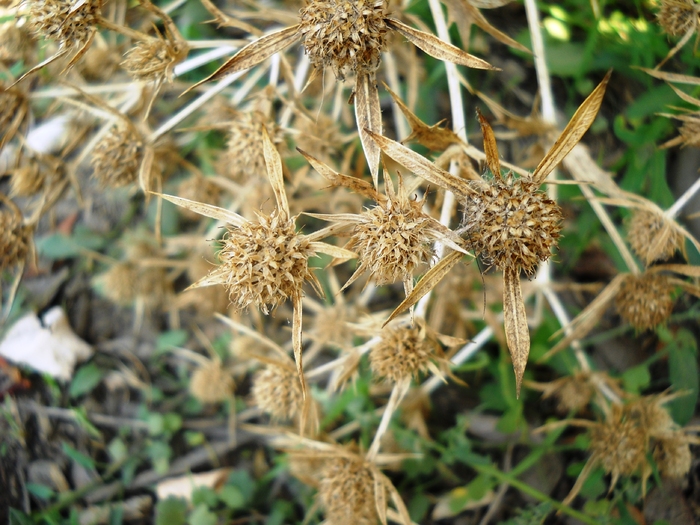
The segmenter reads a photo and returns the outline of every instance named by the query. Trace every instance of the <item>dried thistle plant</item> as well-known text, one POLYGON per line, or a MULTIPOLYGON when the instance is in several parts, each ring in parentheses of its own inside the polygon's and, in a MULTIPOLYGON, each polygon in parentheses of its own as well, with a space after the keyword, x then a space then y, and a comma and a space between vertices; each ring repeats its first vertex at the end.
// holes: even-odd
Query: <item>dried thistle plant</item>
POLYGON ((7 197, 0 193, 0 203, 4 204, 5 209, 0 209, 0 271, 2 271, 24 264, 32 249, 32 234, 33 228, 25 223, 22 213, 16 205, 7 197))
POLYGON ((300 13, 300 23, 262 37, 245 46, 210 76, 191 87, 188 91, 206 82, 220 79, 235 72, 251 68, 301 39, 305 50, 312 64, 319 70, 329 65, 341 81, 347 68, 356 73, 354 97, 355 114, 362 143, 368 162, 375 186, 378 187, 380 151, 365 130, 381 133, 381 112, 375 74, 389 29, 397 32, 426 53, 438 59, 478 69, 496 69, 489 64, 432 35, 413 28, 388 14, 385 0, 360 0, 354 3, 343 0, 310 0, 300 13))
POLYGON ((697 29, 699 21, 698 17, 700 12, 697 4, 691 0, 662 0, 660 9, 656 14, 658 22, 666 33, 671 36, 683 36, 690 32, 691 34, 697 29))
POLYGON ((628 222, 627 238, 634 252, 647 266, 656 261, 669 259, 679 250, 684 251, 685 235, 675 227, 675 221, 669 220, 664 213, 659 214, 649 210, 642 209, 634 211, 628 222))
POLYGON ((93 176, 105 187, 114 188, 126 186, 137 181, 143 160, 144 141, 134 126, 123 118, 116 122, 96 145, 92 152, 91 165, 93 169, 93 176))
POLYGON ((254 375, 251 393, 254 404, 264 412, 268 414, 276 421, 286 421, 291 420, 302 413, 302 409, 304 405, 303 396, 293 363, 289 364, 277 361, 271 361, 254 375))
POLYGON ((619 397, 623 397, 623 392, 619 386, 620 381, 611 377, 605 372, 595 372, 580 370, 572 374, 547 383, 539 383, 531 381, 524 381, 525 386, 534 390, 541 391, 543 399, 552 397, 556 399, 557 409, 562 413, 567 414, 571 412, 576 413, 583 411, 596 397, 601 385, 619 397))
MULTIPOLYGON (((480 117, 484 139, 485 161, 494 179, 469 182, 457 178, 395 141, 368 131, 383 152, 428 181, 454 193, 465 205, 464 234, 476 251, 503 271, 504 293, 504 323, 507 343, 513 361, 518 396, 529 352, 530 342, 525 306, 520 283, 520 273, 533 274, 539 262, 548 259, 559 235, 561 214, 559 206, 538 189, 549 174, 581 139, 597 115, 611 72, 601 82, 580 106, 558 139, 531 175, 517 178, 512 174, 502 175, 495 138, 492 130, 485 119, 480 117)), ((454 254, 450 254, 428 272, 414 290, 395 310, 389 319, 393 319, 399 312, 415 304, 419 298, 433 288, 458 260, 454 254)))
POLYGON ((192 395, 202 403, 218 403, 231 398, 235 387, 235 383, 230 371, 226 368, 218 357, 208 360, 194 371, 190 380, 189 389, 192 395))
POLYGON ((6 86, 3 82, 0 81, 0 149, 15 136, 24 122, 29 110, 29 105, 27 97, 19 88, 6 86))

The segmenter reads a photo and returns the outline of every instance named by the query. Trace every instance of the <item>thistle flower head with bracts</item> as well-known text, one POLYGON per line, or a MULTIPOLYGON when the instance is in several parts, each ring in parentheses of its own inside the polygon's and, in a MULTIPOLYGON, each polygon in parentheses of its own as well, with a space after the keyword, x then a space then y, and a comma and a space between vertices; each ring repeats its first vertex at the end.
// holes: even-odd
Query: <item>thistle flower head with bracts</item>
POLYGON ((0 272, 24 263, 32 248, 32 227, 26 224, 19 208, 8 198, 0 193, 0 204, 3 204, 5 209, 0 208, 0 272))
POLYGON ((361 140, 374 182, 378 187, 380 151, 365 130, 382 133, 380 105, 375 73, 390 30, 400 34, 424 52, 438 59, 478 69, 496 69, 485 61, 441 40, 435 36, 410 27, 394 17, 389 16, 386 0, 307 0, 307 4, 300 12, 300 20, 298 24, 264 36, 245 46, 210 76, 191 87, 188 91, 206 82, 220 79, 237 71, 249 69, 301 39, 310 61, 318 70, 330 66, 338 78, 343 80, 348 69, 356 74, 354 98, 355 113, 361 140))
MULTIPOLYGON (((503 177, 494 133, 487 121, 479 114, 483 134, 486 163, 493 178, 489 180, 468 181, 455 177, 399 143, 367 130, 382 151, 429 182, 454 193, 465 205, 464 235, 476 252, 503 270, 504 293, 503 310, 506 339, 513 362, 516 378, 516 389, 519 393, 530 347, 530 340, 524 301, 520 281, 521 271, 533 275, 539 262, 549 259, 552 249, 556 248, 561 226, 562 212, 558 205, 539 189, 551 172, 581 139, 596 117, 611 73, 610 71, 578 109, 558 139, 531 175, 524 175, 518 179, 511 173, 503 177)), ((389 317, 390 321, 401 311, 413 305, 438 282, 460 258, 456 252, 446 256, 426 274, 416 288, 389 317)))
POLYGON ((293 303, 293 348, 302 394, 306 399, 306 388, 302 368, 302 351, 301 332, 303 284, 308 281, 321 295, 321 286, 308 264, 308 259, 318 252, 341 258, 353 258, 355 253, 317 241, 328 233, 322 230, 307 236, 297 233, 295 227, 295 217, 291 216, 285 191, 281 158, 264 127, 262 137, 265 163, 277 206, 269 216, 259 212, 256 221, 249 221, 236 213, 222 208, 169 195, 160 195, 165 199, 199 214, 219 220, 227 224, 219 256, 221 264, 189 288, 217 285, 225 285, 230 299, 239 310, 254 305, 267 314, 289 298, 293 303))

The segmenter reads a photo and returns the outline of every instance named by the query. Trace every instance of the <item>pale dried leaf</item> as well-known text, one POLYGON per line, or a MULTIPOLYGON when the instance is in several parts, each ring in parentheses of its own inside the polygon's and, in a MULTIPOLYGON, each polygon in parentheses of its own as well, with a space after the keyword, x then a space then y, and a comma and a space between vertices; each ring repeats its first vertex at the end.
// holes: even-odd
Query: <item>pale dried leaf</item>
POLYGON ((375 507, 380 521, 383 525, 387 525, 387 509, 386 492, 382 481, 379 476, 373 476, 374 491, 375 507))
POLYGON ((387 198, 375 190, 374 186, 366 181, 337 172, 321 161, 315 158, 297 147, 297 151, 302 154, 317 172, 335 186, 340 186, 345 187, 368 198, 370 198, 378 202, 383 202, 387 198))
POLYGON ((192 494, 196 488, 206 487, 214 490, 221 487, 225 482, 231 471, 229 468, 223 468, 201 473, 189 473, 185 475, 173 478, 169 478, 159 482, 155 488, 156 494, 159 500, 164 500, 170 497, 178 498, 182 498, 187 501, 191 501, 192 494))
POLYGON ((495 136, 493 130, 488 122, 479 109, 477 109, 477 114, 480 124, 483 137, 484 147, 484 152, 486 156, 486 162, 489 169, 495 178, 501 179, 501 172, 499 155, 495 136))
POLYGON ((381 476, 382 481, 389 492, 392 501, 398 512, 400 519, 400 523, 403 525, 413 525, 410 516, 403 500, 391 481, 382 473, 379 472, 375 475, 381 476))
POLYGON ((672 84, 669 83, 669 85, 680 98, 685 101, 696 106, 700 107, 700 99, 694 97, 684 92, 672 84))
POLYGON ((213 205, 202 203, 188 199, 166 194, 151 192, 152 194, 160 197, 182 207, 208 217, 239 227, 243 225, 246 221, 243 217, 236 213, 213 205))
POLYGON ((480 9, 493 9, 501 7, 511 3, 512 0, 468 0, 469 3, 480 9))
POLYGON ((473 193, 473 191, 467 182, 439 168, 427 159, 399 143, 383 136, 369 133, 384 153, 398 162, 410 170, 415 174, 425 179, 429 182, 463 197, 469 194, 473 193))
MULTIPOLYGON (((305 235, 305 238, 311 242, 314 242, 327 237, 332 236, 344 231, 349 223, 343 222, 339 222, 313 232, 311 234, 305 235)), ((311 216, 311 214, 306 214, 311 216)))
POLYGON ((323 253, 330 256, 334 257, 335 259, 346 260, 357 258, 357 254, 353 251, 321 242, 312 242, 309 247, 318 253, 323 253))
POLYGON ((356 81, 354 104, 355 113, 360 137, 370 170, 375 188, 378 187, 379 163, 381 151, 368 131, 378 134, 382 133, 381 109, 375 73, 358 73, 356 81))
POLYGON ((669 271, 673 272, 690 277, 700 278, 700 267, 696 266, 687 265, 681 264, 661 264, 648 269, 647 272, 652 272, 657 273, 663 271, 669 271))
POLYGON ((413 306, 427 293, 435 287, 445 276, 461 259, 463 254, 459 252, 451 252, 430 269, 415 286, 413 290, 396 308, 382 326, 386 326, 389 322, 396 318, 400 313, 413 306))
POLYGON ((55 54, 29 69, 28 71, 23 74, 8 86, 8 88, 12 88, 19 83, 24 79, 32 74, 37 71, 48 65, 67 54, 70 50, 70 48, 64 47, 55 54))
POLYGON ((600 108, 612 70, 610 70, 600 83, 579 107, 558 139, 539 164, 531 177, 535 183, 542 183, 548 175, 563 159, 581 139, 595 119, 600 108))
POLYGON ((290 217, 289 207, 284 186, 283 169, 280 155, 271 140, 265 126, 263 124, 262 131, 263 153, 267 169, 268 177, 270 181, 278 208, 282 213, 285 220, 290 217))
POLYGON ((516 379, 516 397, 519 397, 522 381, 530 350, 530 338, 524 301, 520 281, 519 269, 511 267, 506 267, 503 275, 504 289, 504 296, 503 313, 505 334, 507 343, 512 360, 516 379))
POLYGON ((220 79, 235 72, 248 69, 262 62, 276 53, 286 48, 301 37, 298 31, 299 26, 295 25, 262 37, 246 45, 235 55, 227 61, 213 73, 210 76, 188 88, 183 94, 192 90, 205 83, 220 79))
POLYGON ((253 26, 235 18, 227 15, 216 7, 214 3, 209 0, 201 0, 204 7, 214 16, 219 28, 223 26, 237 28, 254 35, 259 35, 261 31, 253 26))
POLYGON ((532 51, 509 36, 491 25, 478 9, 480 6, 467 0, 456 0, 456 3, 461 4, 460 6, 468 15, 472 20, 472 22, 485 32, 489 34, 499 41, 508 46, 528 54, 532 54, 532 51))
POLYGON ((694 77, 689 75, 674 73, 670 73, 653 69, 643 68, 640 67, 639 69, 656 78, 670 82, 675 82, 684 84, 695 85, 700 85, 700 77, 694 77))
POLYGON ((294 356, 297 372, 301 387, 304 404, 300 425, 300 430, 303 434, 306 424, 306 416, 308 415, 307 406, 308 390, 303 371, 302 352, 302 298, 301 293, 296 293, 293 298, 293 310, 292 343, 294 356))
POLYGON ((494 70, 500 70, 487 62, 443 41, 434 35, 415 29, 394 18, 386 18, 387 25, 401 34, 417 47, 429 55, 435 58, 457 64, 477 69, 494 70))

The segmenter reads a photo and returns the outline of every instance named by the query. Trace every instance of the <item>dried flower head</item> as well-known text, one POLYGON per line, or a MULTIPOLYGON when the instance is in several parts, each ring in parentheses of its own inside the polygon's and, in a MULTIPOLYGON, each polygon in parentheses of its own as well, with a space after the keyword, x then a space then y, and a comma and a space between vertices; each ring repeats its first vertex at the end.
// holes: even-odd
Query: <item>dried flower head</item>
POLYGON ((374 474, 368 463, 359 457, 333 457, 325 463, 319 488, 319 498, 324 509, 327 522, 333 525, 353 524, 364 525, 373 525, 378 522, 377 505, 375 490, 374 474))
POLYGON ((442 350, 437 340, 430 337, 424 321, 419 319, 414 326, 406 326, 388 327, 382 330, 380 342, 373 346, 369 354, 370 364, 373 374, 390 382, 397 383, 407 377, 415 378, 420 374, 435 366, 431 361, 442 354, 442 350))
MULTIPOLYGON (((265 113, 257 110, 236 113, 234 118, 228 125, 228 134, 225 153, 222 158, 223 164, 223 173, 240 182, 246 182, 253 178, 258 178, 265 169, 265 162, 262 145, 262 127, 267 126, 270 120, 265 113)), ((269 131, 274 142, 280 137, 277 127, 273 125, 269 131)))
POLYGON ((0 270, 5 270, 24 262, 30 250, 31 237, 32 227, 24 224, 22 215, 13 204, 9 209, 4 209, 0 210, 0 270))
POLYGON ((682 36, 698 27, 698 5, 692 0, 662 0, 661 4, 661 8, 657 14, 657 18, 660 25, 667 34, 673 36, 682 36))
POLYGON ((172 82, 173 76, 173 70, 176 65, 186 58, 189 48, 186 43, 178 40, 167 40, 158 34, 158 38, 150 38, 137 41, 132 48, 127 51, 121 65, 135 80, 160 82, 165 81, 172 82))
POLYGON ((375 71, 379 64, 380 55, 386 44, 386 36, 389 30, 385 20, 388 14, 385 0, 360 0, 353 2, 342 0, 311 0, 300 12, 300 23, 299 30, 305 50, 311 63, 318 68, 331 67, 338 78, 344 80, 346 67, 354 71, 375 71))
POLYGON ((291 420, 302 411, 303 403, 302 392, 293 367, 278 363, 271 363, 255 374, 251 391, 254 404, 275 420, 291 420))
POLYGON ((679 138, 684 146, 700 147, 700 119, 693 115, 688 115, 684 120, 679 130, 680 136, 679 138))
POLYGON ((673 222, 663 216, 646 209, 635 209, 628 223, 627 238, 633 250, 647 266, 658 260, 665 260, 671 258, 676 251, 683 248, 684 240, 683 234, 675 228, 673 222))
POLYGON ((619 381, 612 378, 605 372, 593 372, 580 370, 569 376, 563 377, 548 383, 527 382, 527 386, 536 390, 543 392, 543 398, 555 397, 557 404, 557 408, 561 413, 579 412, 586 408, 594 397, 599 387, 603 386, 621 397, 623 393, 618 386, 619 381))
POLYGON ((667 478, 680 478, 686 476, 691 468, 693 459, 689 445, 693 440, 688 435, 681 431, 675 431, 662 438, 656 440, 653 452, 653 458, 658 468, 661 475, 667 478))
POLYGON ((235 384, 230 372, 222 364, 221 359, 212 359, 196 369, 191 378, 189 388, 192 395, 202 403, 215 403, 223 401, 230 398, 235 388, 235 384))
POLYGON ((78 67, 81 74, 87 81, 107 81, 112 78, 119 65, 120 55, 118 51, 114 48, 99 40, 97 44, 90 47, 85 54, 78 67))
POLYGON ((673 293, 674 286, 668 276, 657 273, 645 273, 638 275, 628 275, 623 281, 615 299, 615 307, 622 318, 638 330, 646 330, 654 328, 668 319, 672 313, 674 304, 673 293))
POLYGON ((26 10, 28 23, 37 35, 56 41, 63 47, 78 47, 83 45, 91 39, 96 26, 99 20, 102 0, 25 0, 24 5, 26 10))
POLYGON ((104 273, 99 276, 97 281, 101 283, 104 295, 110 300, 116 304, 123 306, 127 306, 132 304, 138 295, 137 280, 138 282, 138 270, 132 263, 126 262, 121 262, 113 265, 104 273))
POLYGON ((0 24, 0 62, 8 64, 12 64, 18 61, 27 61, 33 48, 34 40, 26 25, 19 25, 13 21, 0 24))
POLYGON ((43 171, 39 162, 34 159, 30 159, 25 164, 11 171, 10 188, 10 196, 20 196, 24 197, 33 195, 40 191, 44 186, 47 174, 43 171))
POLYGON ((24 93, 15 87, 6 87, 2 81, 0 81, 0 147, 13 138, 27 115, 28 109, 28 100, 24 93))
POLYGON ((91 165, 93 169, 93 175, 103 186, 112 188, 121 187, 132 183, 137 180, 143 157, 144 142, 132 127, 118 120, 109 131, 96 145, 92 153, 91 165))

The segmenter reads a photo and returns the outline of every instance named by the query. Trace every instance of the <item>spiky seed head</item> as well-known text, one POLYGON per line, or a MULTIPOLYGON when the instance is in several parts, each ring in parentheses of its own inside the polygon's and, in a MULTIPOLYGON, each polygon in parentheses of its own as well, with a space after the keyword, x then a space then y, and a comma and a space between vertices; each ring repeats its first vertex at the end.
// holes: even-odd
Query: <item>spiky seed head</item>
POLYGON ((625 407, 618 405, 613 405, 606 419, 591 429, 591 435, 590 444, 593 454, 604 468, 607 473, 611 473, 614 481, 621 475, 630 476, 641 471, 646 463, 647 436, 644 428, 639 424, 639 420, 629 417, 625 407))
POLYGON ((31 227, 24 225, 22 217, 11 210, 0 210, 0 270, 8 269, 25 260, 29 252, 31 233, 31 227))
POLYGON ((235 387, 235 384, 230 372, 224 367, 219 359, 214 359, 209 361, 195 370, 191 378, 189 388, 192 395, 202 403, 215 403, 223 401, 231 397, 235 387))
POLYGON ((24 4, 26 9, 28 23, 37 35, 53 40, 65 47, 78 47, 87 42, 98 23, 101 8, 102 0, 25 0, 24 4))
POLYGON ((638 421, 640 427, 644 428, 648 436, 653 437, 665 435, 670 431, 678 427, 663 404, 672 398, 668 396, 651 395, 642 397, 626 405, 626 412, 629 417, 638 421))
MULTIPOLYGON (((201 177, 191 177, 179 184, 178 193, 179 196, 190 200, 214 205, 218 205, 221 191, 219 187, 208 179, 201 177)), ((180 208, 179 211, 185 218, 191 221, 201 220, 202 216, 186 208, 180 208)))
POLYGON ((634 211, 629 221, 627 238, 633 250, 647 266, 658 260, 666 260, 672 257, 675 252, 683 246, 684 240, 683 235, 673 227, 672 223, 659 214, 640 209, 634 211))
POLYGON ((681 431, 675 431, 664 437, 656 440, 653 455, 654 460, 662 476, 669 478, 681 478, 687 475, 690 470, 692 463, 692 456, 687 436, 681 431))
POLYGON ((684 146, 700 147, 700 119, 685 120, 679 129, 679 132, 684 146))
POLYGON ((697 9, 694 0, 662 0, 661 4, 661 8, 657 14, 657 18, 662 28, 668 35, 675 36, 681 36, 685 34, 697 24, 697 9))
POLYGON ((131 184, 137 180, 140 167, 143 156, 143 142, 132 129, 123 123, 117 122, 97 144, 93 150, 91 164, 93 168, 93 175, 103 186, 115 188, 131 184))
POLYGON ((46 174, 42 169, 39 162, 34 159, 30 159, 27 163, 19 167, 12 171, 10 182, 10 195, 25 197, 33 195, 40 191, 44 186, 46 179, 46 174))
POLYGON ((557 402, 557 408, 560 412, 567 413, 571 411, 578 412, 584 409, 589 403, 596 391, 590 381, 590 373, 582 372, 578 372, 574 374, 560 379, 551 384, 551 388, 545 391, 543 398, 554 396, 557 402))
POLYGON ((126 262, 121 262, 113 265, 104 273, 98 277, 98 281, 101 283, 104 295, 110 300, 118 305, 125 306, 131 305, 136 298, 138 293, 137 285, 138 277, 138 270, 133 264, 126 262))
POLYGON ((105 45, 93 45, 87 51, 77 66, 82 76, 89 81, 105 81, 109 80, 117 69, 119 64, 120 55, 113 47, 105 45))
POLYGON ((636 329, 641 331, 652 329, 664 322, 670 317, 674 307, 673 286, 668 276, 662 274, 646 272, 640 275, 628 275, 623 282, 615 299, 615 305, 619 315, 636 329))
POLYGON ((0 62, 11 64, 21 60, 26 62, 35 42, 26 25, 19 26, 13 21, 0 25, 0 62))
POLYGON ((385 46, 388 29, 385 20, 388 14, 385 0, 311 0, 300 12, 300 32, 305 50, 313 66, 317 68, 331 67, 338 79, 344 80, 346 67, 355 72, 370 72, 376 70, 380 61, 380 55, 385 46))
POLYGON ((259 213, 257 223, 246 222, 239 228, 229 229, 225 235, 219 257, 222 265, 214 271, 228 290, 230 300, 237 309, 245 309, 251 304, 257 305, 266 315, 288 298, 297 297, 301 292, 304 281, 308 279, 315 283, 315 278, 308 267, 307 259, 315 254, 306 237, 296 234, 294 220, 283 217, 276 211, 269 216, 259 213))
POLYGON ((297 139, 297 146, 312 156, 321 160, 327 159, 336 154, 341 150, 343 143, 343 139, 338 122, 328 115, 323 113, 319 113, 316 118, 310 118, 303 116, 296 120, 295 124, 299 132, 297 139))
POLYGON ((429 219, 421 210, 422 202, 416 201, 406 198, 400 198, 395 200, 388 199, 385 204, 380 204, 362 213, 362 219, 355 227, 349 246, 358 253, 358 262, 368 268, 377 285, 389 284, 411 277, 415 268, 431 258, 434 238, 429 231, 431 224, 429 219))
POLYGON ((135 80, 146 81, 163 80, 172 81, 174 67, 186 57, 188 50, 186 44, 176 41, 172 41, 161 38, 151 38, 138 41, 127 53, 121 65, 135 80))
POLYGON ((21 113, 23 108, 27 103, 27 99, 25 95, 15 87, 6 87, 4 83, 0 81, 0 141, 6 138, 6 134, 12 132, 13 123, 17 115, 21 113))
POLYGON ((527 275, 533 275, 539 262, 549 259, 552 249, 558 245, 563 217, 561 208, 531 181, 524 178, 515 178, 511 175, 504 179, 496 178, 488 185, 478 182, 473 183, 476 193, 468 197, 465 209, 468 240, 472 243, 473 249, 489 263, 501 268, 521 268, 527 275))
POLYGON ((293 367, 274 364, 270 364, 256 373, 253 380, 252 395, 255 405, 268 414, 275 420, 286 421, 295 417, 301 410, 303 403, 302 391, 297 374, 293 367))
POLYGON ((329 524, 336 525, 354 524, 363 525, 375 525, 378 521, 374 488, 374 477, 370 467, 362 458, 346 457, 332 457, 326 462, 318 492, 321 503, 325 510, 326 519, 329 524))
POLYGON ((383 330, 380 342, 373 347, 369 355, 370 363, 373 374, 394 383, 398 382, 408 376, 415 377, 420 373, 426 371, 431 360, 435 353, 437 342, 428 337, 425 326, 417 322, 415 326, 388 327, 383 330))
POLYGON ((222 158, 223 166, 222 172, 231 178, 242 182, 246 182, 253 177, 259 177, 259 173, 265 173, 265 162, 263 153, 262 130, 264 124, 274 143, 279 137, 279 129, 265 114, 259 111, 248 111, 246 112, 237 112, 229 127, 225 153, 222 158))

